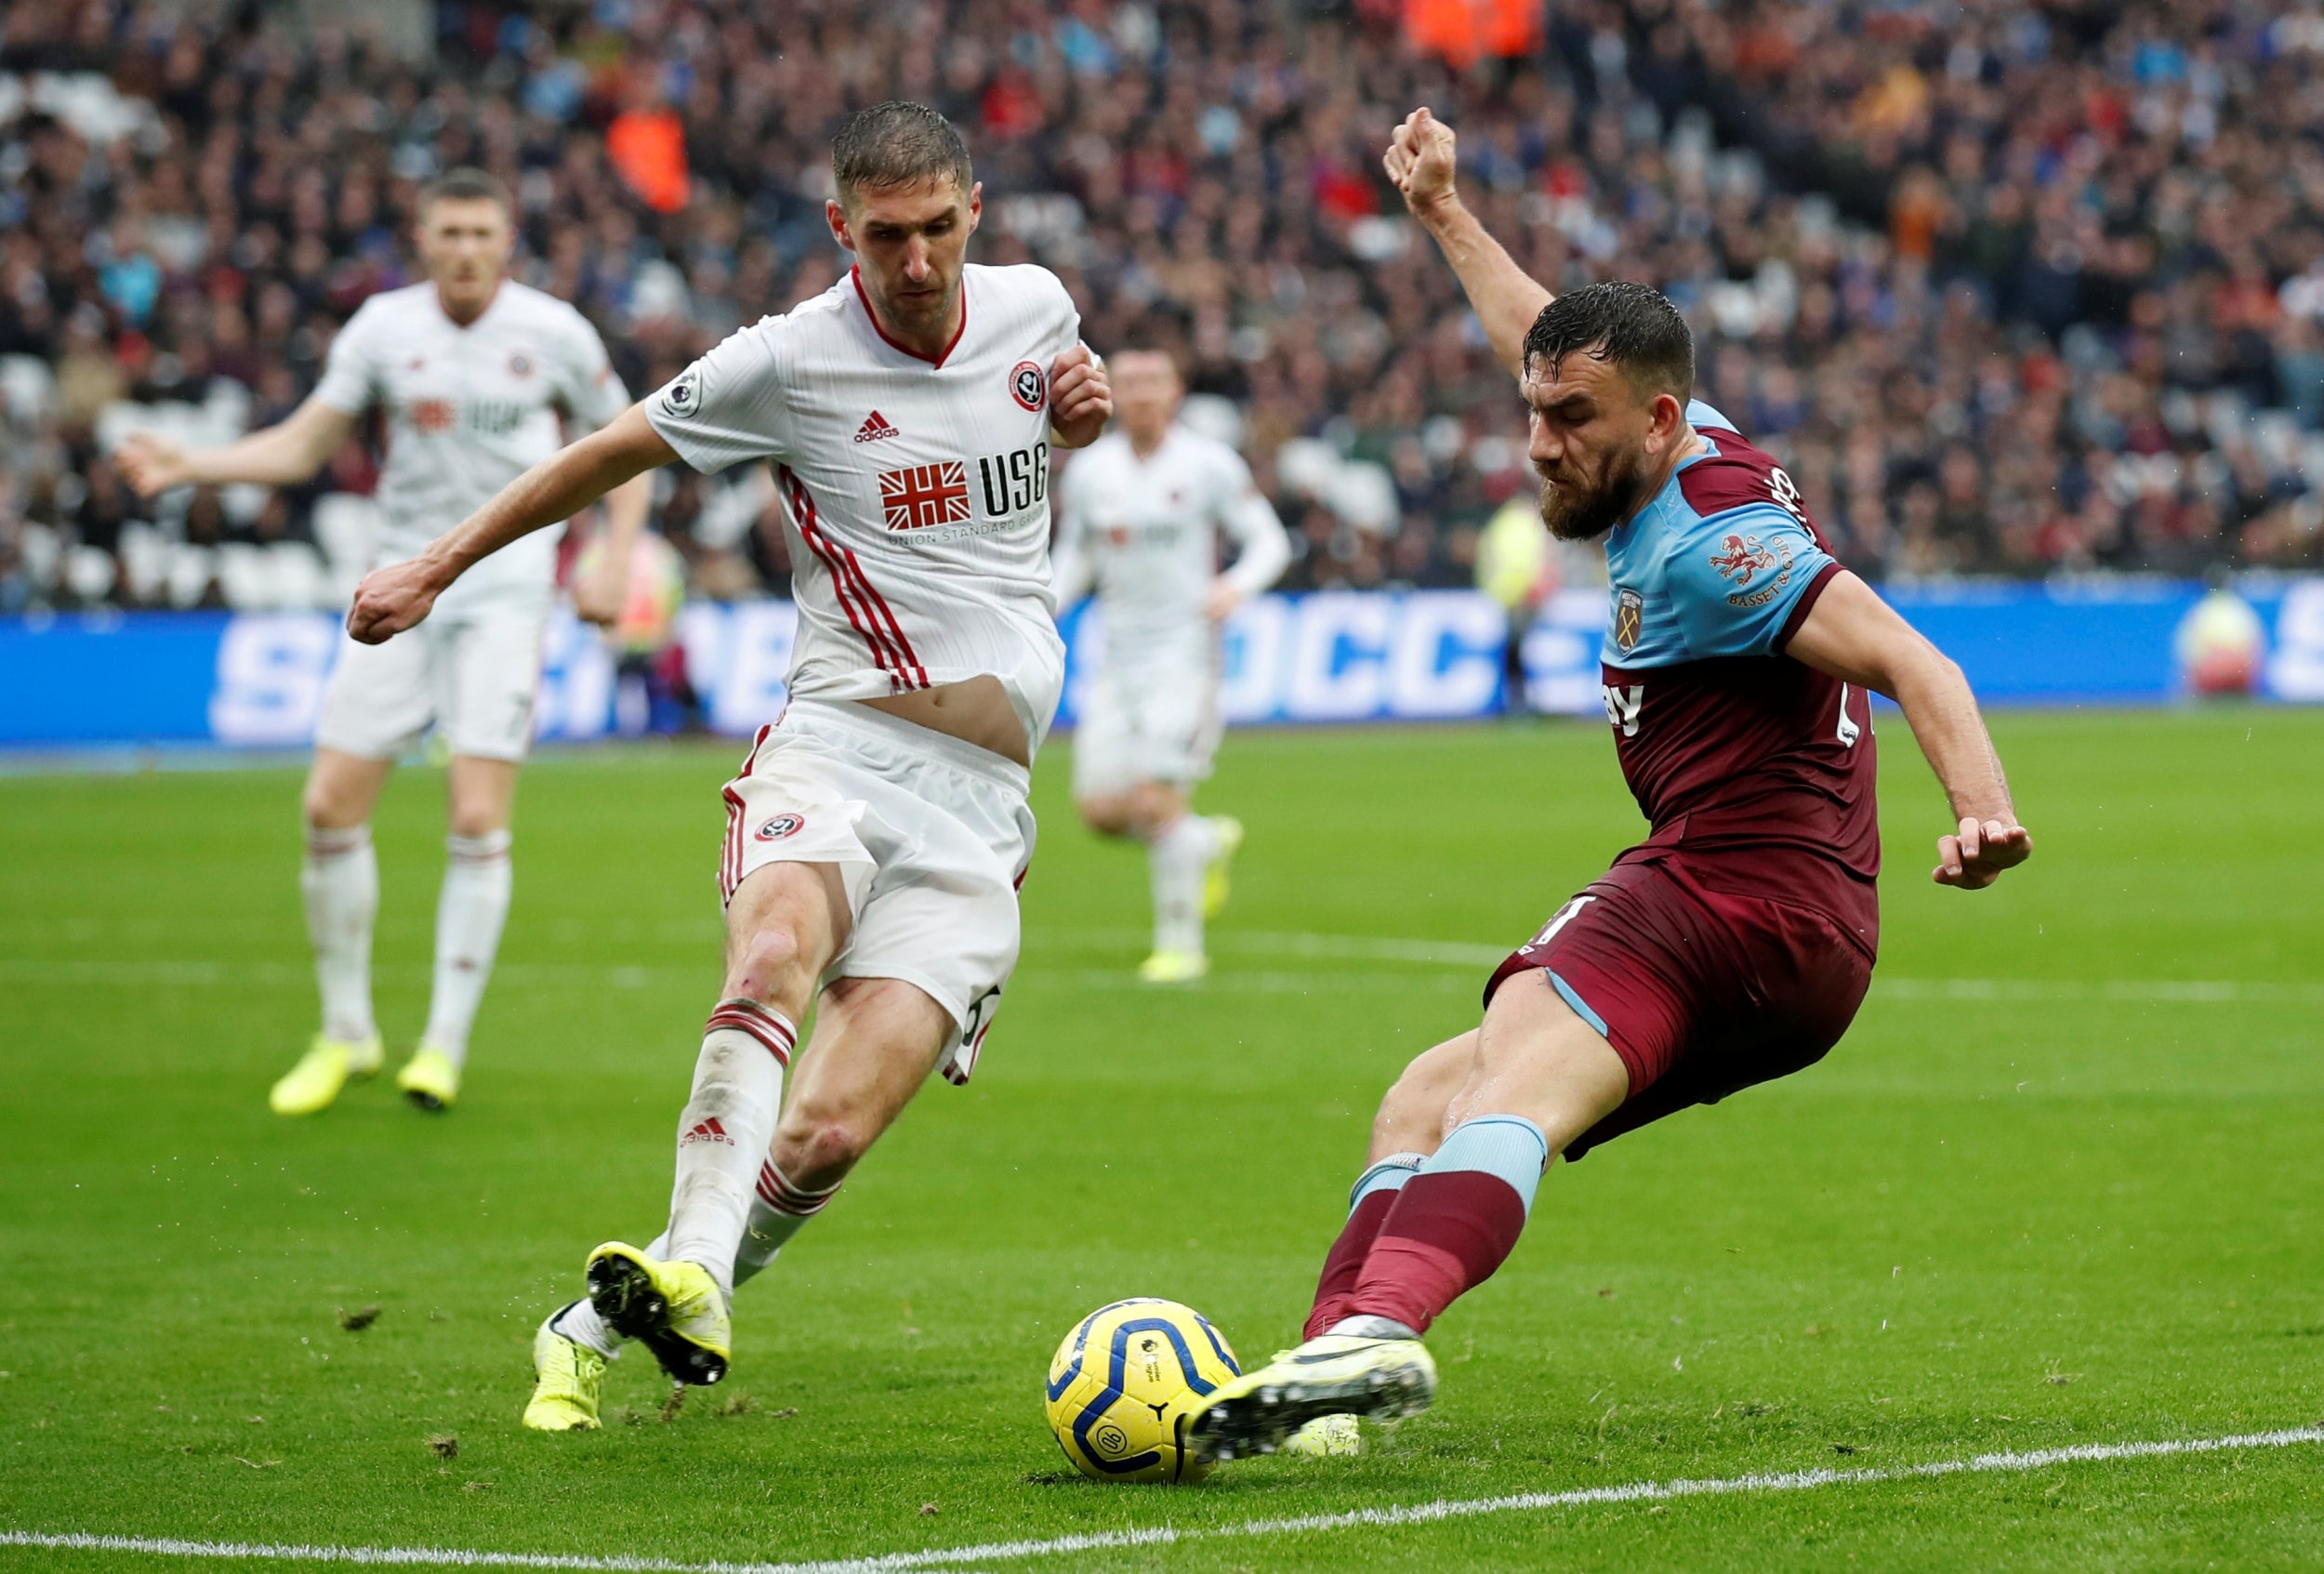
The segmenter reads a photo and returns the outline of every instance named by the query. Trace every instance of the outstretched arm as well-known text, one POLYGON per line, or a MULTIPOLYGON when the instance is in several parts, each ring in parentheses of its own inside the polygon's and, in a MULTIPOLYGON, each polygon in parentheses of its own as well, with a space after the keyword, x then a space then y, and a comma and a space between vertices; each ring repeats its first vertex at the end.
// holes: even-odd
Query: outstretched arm
POLYGON ((2030 834, 2018 823, 2003 772, 1969 687, 1960 668, 1851 572, 1836 574, 1786 647, 1784 653, 1832 677, 1882 693, 1899 704, 1920 747, 1947 792, 1959 830, 1939 839, 1938 883, 1980 890, 2031 855, 2030 834))
POLYGON ((1412 216, 1433 237, 1458 276, 1498 358, 1514 377, 1523 377, 1525 338, 1541 310, 1553 299, 1552 293, 1527 275, 1461 203, 1456 190, 1457 161, 1455 133, 1424 107, 1415 110, 1396 130, 1382 161, 1389 178, 1399 189, 1412 216))
POLYGON ((648 470, 674 461, 678 454, 650 425, 642 405, 634 405, 607 427, 562 449, 516 479, 465 521, 437 539, 416 558, 374 571, 359 584, 347 623, 350 635, 361 642, 377 644, 422 621, 439 595, 472 564, 528 533, 567 519, 648 470))
POLYGON ((150 433, 133 433, 123 440, 112 457, 129 483, 141 496, 150 497, 178 485, 247 483, 282 486, 299 484, 311 477, 353 430, 354 417, 311 395, 283 421, 218 448, 189 451, 171 440, 150 433))

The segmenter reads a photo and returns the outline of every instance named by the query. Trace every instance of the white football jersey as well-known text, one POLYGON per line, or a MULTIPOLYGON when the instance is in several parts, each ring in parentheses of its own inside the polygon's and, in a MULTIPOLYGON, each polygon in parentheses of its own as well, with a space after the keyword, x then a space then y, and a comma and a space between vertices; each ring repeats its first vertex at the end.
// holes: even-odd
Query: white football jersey
POLYGON ((1054 628, 1049 572, 1050 365, 1078 340, 1079 316, 1061 281, 1039 266, 965 267, 963 320, 954 342, 932 362, 886 338, 853 272, 819 297, 733 334, 645 402, 649 421, 691 467, 708 473, 754 457, 772 460, 786 510, 799 623, 787 687, 799 697, 858 701, 992 674, 1005 684, 1034 747, 1046 736, 1063 687, 1063 649, 1054 628))
MULTIPOLYGON (((565 443, 612 421, 630 402, 594 328, 574 306, 511 280, 504 280, 482 314, 464 327, 444 313, 432 282, 375 294, 364 302, 335 338, 315 396, 350 417, 378 406, 387 417, 386 457, 376 496, 385 521, 376 562, 408 560, 565 443)), ((492 600, 548 604, 553 589, 556 534, 540 530, 476 563, 437 604, 447 612, 492 600)))
POLYGON ((1125 431, 1112 430, 1073 459, 1060 483, 1060 525, 1054 553, 1056 591, 1061 605, 1069 605, 1095 585, 1103 615, 1108 665, 1169 659, 1173 655, 1208 649, 1211 633, 1204 604, 1218 566, 1218 533, 1222 530, 1236 543, 1237 557, 1225 576, 1248 597, 1273 586, 1291 559, 1287 536, 1273 507, 1256 487, 1247 464, 1230 446, 1175 424, 1152 454, 1141 459, 1125 431))

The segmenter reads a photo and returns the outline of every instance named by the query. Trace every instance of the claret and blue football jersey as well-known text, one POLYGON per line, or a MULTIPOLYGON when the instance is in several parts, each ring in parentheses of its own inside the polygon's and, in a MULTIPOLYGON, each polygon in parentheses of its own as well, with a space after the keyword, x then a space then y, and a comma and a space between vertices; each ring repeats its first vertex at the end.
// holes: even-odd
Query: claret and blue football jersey
POLYGON ((1604 701, 1625 777, 1653 828, 1648 841, 1625 857, 1654 858, 1673 848, 1734 854, 1703 866, 1707 880, 1747 893, 1785 898, 1827 913, 1869 950, 1877 942, 1878 829, 1873 800, 1874 753, 1868 694, 1786 656, 1783 650, 1840 568, 1789 475, 1711 406, 1695 400, 1686 415, 1707 449, 1684 464, 1630 521, 1606 536, 1610 606, 1602 655, 1604 701))

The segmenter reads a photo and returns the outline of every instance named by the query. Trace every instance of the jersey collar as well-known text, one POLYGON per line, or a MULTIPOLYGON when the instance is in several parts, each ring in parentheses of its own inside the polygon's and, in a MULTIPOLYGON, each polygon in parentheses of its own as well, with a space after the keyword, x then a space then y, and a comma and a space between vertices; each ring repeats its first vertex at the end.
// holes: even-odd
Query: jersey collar
POLYGON ((882 325, 862 284, 859 266, 852 265, 850 274, 856 297, 875 332, 882 341, 902 353, 940 369, 964 336, 969 317, 969 307, 965 269, 961 279, 959 321, 952 338, 939 354, 931 357, 901 343, 890 336, 882 325))
POLYGON ((454 318, 444 306, 441 292, 431 279, 428 286, 429 299, 440 318, 457 332, 467 333, 482 325, 492 314, 507 296, 509 281, 505 273, 495 282, 494 291, 482 311, 473 318, 464 324, 454 318))

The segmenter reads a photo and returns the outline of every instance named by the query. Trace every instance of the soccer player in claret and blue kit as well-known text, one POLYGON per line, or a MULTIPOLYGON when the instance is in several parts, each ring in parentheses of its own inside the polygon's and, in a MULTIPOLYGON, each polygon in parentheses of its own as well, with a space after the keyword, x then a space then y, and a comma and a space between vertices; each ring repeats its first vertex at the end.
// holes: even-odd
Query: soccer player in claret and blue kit
POLYGON ((1599 284, 1555 299, 1516 266, 1457 198, 1454 133, 1421 109, 1398 128, 1384 163, 1410 209, 1454 266, 1496 351, 1521 380, 1547 526, 1562 539, 1604 541, 1611 587, 1603 682, 1618 761, 1652 830, 1493 972, 1479 1025, 1419 1055, 1382 1101, 1346 1226, 1327 1255, 1302 1344, 1216 1394, 1192 1424, 1195 1444, 1215 1459, 1275 1450, 1353 1452, 1356 1417, 1408 1415, 1432 1402, 1436 1371, 1420 1337, 1447 1304, 1495 1272, 1518 1240, 1545 1168, 1654 1120, 1813 1065, 1844 1034, 1867 990, 1877 950, 1879 855, 1871 692, 1894 698, 1950 800, 1955 829, 1938 839, 1937 883, 1979 890, 2031 853, 1998 761, 1961 670, 1833 559, 1789 476, 1719 412, 1693 398, 1692 337, 1669 299, 1639 284, 1599 284))

